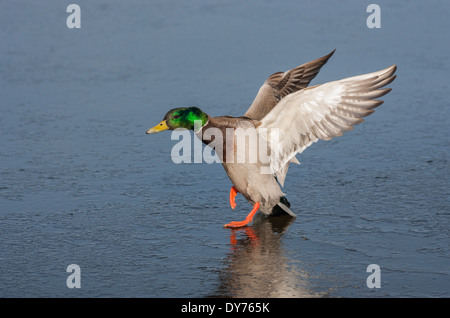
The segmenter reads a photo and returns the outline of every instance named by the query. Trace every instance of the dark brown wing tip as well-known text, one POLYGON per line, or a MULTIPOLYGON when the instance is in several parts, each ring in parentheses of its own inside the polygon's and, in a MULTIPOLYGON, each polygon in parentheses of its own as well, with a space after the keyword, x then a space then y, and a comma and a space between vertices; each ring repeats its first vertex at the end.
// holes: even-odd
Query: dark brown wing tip
POLYGON ((319 59, 320 60, 324 60, 325 62, 328 61, 329 58, 335 53, 336 49, 335 49, 328 54, 319 59))

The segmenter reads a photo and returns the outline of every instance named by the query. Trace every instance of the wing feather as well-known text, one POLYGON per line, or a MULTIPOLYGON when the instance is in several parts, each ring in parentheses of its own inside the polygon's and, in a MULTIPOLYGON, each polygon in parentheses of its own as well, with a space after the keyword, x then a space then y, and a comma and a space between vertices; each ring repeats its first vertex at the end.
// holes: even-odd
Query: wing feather
POLYGON ((313 78, 317 75, 321 68, 333 54, 335 50, 325 56, 306 63, 285 72, 278 72, 270 75, 261 87, 251 106, 243 116, 256 120, 260 120, 270 112, 280 100, 289 95, 307 87, 313 78))
POLYGON ((394 65, 386 69, 376 72, 348 78, 304 89, 291 94, 282 99, 261 121, 260 127, 269 132, 267 140, 271 151, 270 164, 272 172, 284 181, 289 161, 297 154, 302 152, 313 143, 319 140, 328 140, 340 136, 345 132, 351 130, 356 125, 363 122, 363 118, 373 113, 375 108, 384 102, 376 99, 390 92, 391 88, 379 89, 395 80, 396 65, 394 65), (271 133, 272 129, 277 129, 277 133, 271 133))

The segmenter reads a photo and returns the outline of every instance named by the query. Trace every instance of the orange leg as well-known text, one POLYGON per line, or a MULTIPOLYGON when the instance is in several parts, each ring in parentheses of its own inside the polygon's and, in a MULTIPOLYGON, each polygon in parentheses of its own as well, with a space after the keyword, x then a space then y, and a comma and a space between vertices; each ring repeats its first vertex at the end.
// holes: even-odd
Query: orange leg
POLYGON ((248 215, 245 220, 238 222, 240 221, 233 221, 223 226, 226 228, 236 228, 245 226, 252 221, 252 220, 254 216, 258 210, 260 206, 260 203, 258 202, 257 201, 254 205, 252 210, 248 215))
POLYGON ((231 208, 234 209, 235 209, 236 206, 235 199, 236 196, 239 192, 233 185, 230 190, 229 199, 231 208))

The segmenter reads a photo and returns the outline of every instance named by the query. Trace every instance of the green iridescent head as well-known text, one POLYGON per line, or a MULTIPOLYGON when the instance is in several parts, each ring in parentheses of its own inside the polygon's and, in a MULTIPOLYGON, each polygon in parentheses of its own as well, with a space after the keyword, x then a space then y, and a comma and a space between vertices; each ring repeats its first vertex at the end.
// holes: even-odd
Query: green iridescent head
POLYGON ((159 132, 165 130, 173 130, 179 128, 184 128, 190 130, 198 129, 207 123, 208 119, 208 115, 207 115, 197 107, 187 107, 183 108, 176 108, 171 110, 167 112, 163 120, 157 125, 146 132, 148 134, 159 132))

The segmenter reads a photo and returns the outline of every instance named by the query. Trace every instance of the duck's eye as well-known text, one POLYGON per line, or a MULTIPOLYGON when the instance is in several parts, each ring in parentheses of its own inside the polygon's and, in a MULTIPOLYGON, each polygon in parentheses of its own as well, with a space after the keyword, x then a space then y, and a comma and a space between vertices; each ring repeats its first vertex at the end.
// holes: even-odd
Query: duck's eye
POLYGON ((174 118, 175 119, 179 118, 179 115, 174 115, 173 119, 174 118))

